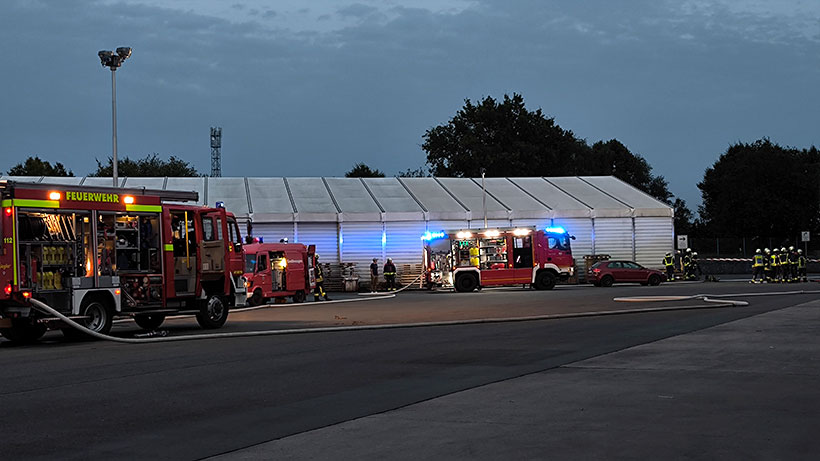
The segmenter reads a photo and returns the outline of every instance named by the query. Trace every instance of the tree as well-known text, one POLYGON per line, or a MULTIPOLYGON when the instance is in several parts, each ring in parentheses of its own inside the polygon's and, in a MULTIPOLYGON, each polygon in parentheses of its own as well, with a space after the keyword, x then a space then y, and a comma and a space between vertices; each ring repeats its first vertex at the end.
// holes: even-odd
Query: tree
POLYGON ((702 195, 703 203, 699 209, 700 216, 712 234, 727 236, 771 237, 792 237, 802 230, 817 231, 820 223, 820 154, 815 147, 807 149, 784 148, 764 138, 750 144, 738 143, 729 147, 710 168, 706 169, 703 179, 698 185, 702 195))
POLYGON ((360 177, 385 177, 384 173, 377 169, 372 169, 365 164, 360 162, 355 164, 353 168, 349 171, 345 173, 345 177, 351 178, 360 177))
POLYGON ((489 176, 542 176, 613 175, 669 204, 672 196, 664 177, 651 175, 652 168, 644 158, 629 151, 626 146, 614 139, 589 146, 585 140, 577 138, 572 131, 562 129, 553 119, 545 116, 540 109, 533 111, 527 110, 522 95, 515 93, 511 97, 505 94, 501 103, 489 96, 475 104, 467 98, 464 105, 448 123, 428 129, 423 136, 422 148, 427 154, 427 163, 433 176, 478 177, 483 167, 489 176))
POLYGON ((42 160, 37 156, 29 156, 25 161, 14 166, 8 171, 8 176, 47 176, 74 177, 72 170, 67 170, 62 163, 57 162, 52 166, 50 162, 42 160))
POLYGON ((668 183, 663 176, 655 176, 651 173, 652 168, 642 156, 633 153, 624 145, 615 138, 606 142, 600 141, 593 144, 588 158, 584 161, 577 162, 576 175, 612 175, 624 181, 662 201, 671 205, 672 195, 668 188, 668 183))
POLYGON ((514 93, 512 97, 505 94, 503 101, 499 102, 488 96, 474 105, 470 99, 466 99, 464 105, 448 123, 426 130, 422 147, 427 154, 427 163, 433 176, 478 177, 483 167, 491 176, 519 176, 525 172, 532 175, 558 176, 572 174, 574 160, 590 150, 584 141, 576 138, 571 131, 564 130, 554 123, 554 119, 545 117, 541 110, 529 111, 525 106, 522 95, 514 93))
POLYGON ((419 167, 415 169, 407 169, 398 173, 396 176, 399 177, 427 177, 431 176, 429 172, 423 167, 419 167))
POLYGON ((674 211, 674 228, 676 234, 689 234, 694 228, 694 223, 692 211, 688 207, 685 200, 679 198, 675 198, 671 205, 674 211))
MULTIPOLYGON (((200 175, 194 167, 188 163, 172 155, 168 161, 161 160, 156 152, 143 158, 137 160, 133 160, 126 156, 118 160, 118 176, 125 177, 160 177, 164 176, 175 177, 195 177, 200 175)), ((89 174, 89 176, 100 177, 111 177, 113 173, 113 160, 109 156, 107 164, 104 165, 97 159, 97 170, 89 174)))

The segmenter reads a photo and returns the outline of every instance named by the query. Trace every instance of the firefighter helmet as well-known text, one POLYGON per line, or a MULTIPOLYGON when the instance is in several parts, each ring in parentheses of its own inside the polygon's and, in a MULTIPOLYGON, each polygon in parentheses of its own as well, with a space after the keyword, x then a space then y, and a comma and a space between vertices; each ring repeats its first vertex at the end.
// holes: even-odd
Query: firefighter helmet
POLYGON ((692 251, 691 248, 686 248, 686 252, 689 253, 693 252, 692 251))
POLYGON ((692 255, 693 257, 697 257, 698 253, 697 252, 693 252, 692 255))
POLYGON ((786 252, 786 249, 787 248, 783 247, 779 250, 782 252, 786 252))
POLYGON ((770 254, 771 252, 771 250, 769 248, 765 248, 764 252, 767 254, 770 254))
POLYGON ((756 255, 757 254, 760 254, 761 252, 761 248, 760 250, 759 248, 755 250, 756 255))
POLYGON ((798 249, 797 252, 798 254, 802 254, 803 252, 803 250, 802 249, 798 249))
POLYGON ((789 251, 794 251, 794 246, 790 246, 789 249, 789 251))
POLYGON ((672 256, 672 253, 671 252, 667 252, 666 254, 667 258, 668 256, 672 256))

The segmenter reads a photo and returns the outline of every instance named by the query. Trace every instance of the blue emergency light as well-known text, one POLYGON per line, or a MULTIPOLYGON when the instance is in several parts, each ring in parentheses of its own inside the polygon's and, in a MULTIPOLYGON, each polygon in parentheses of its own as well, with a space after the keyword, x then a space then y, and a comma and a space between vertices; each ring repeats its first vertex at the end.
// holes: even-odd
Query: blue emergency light
POLYGON ((562 227, 558 226, 556 227, 548 227, 544 229, 544 232, 551 233, 563 234, 566 233, 565 229, 562 227))
POLYGON ((224 202, 222 201, 218 201, 215 203, 215 207, 218 208, 225 208, 224 202))
POLYGON ((442 231, 437 232, 433 232, 427 231, 422 235, 421 239, 427 241, 431 241, 435 239, 438 239, 446 237, 446 233, 442 231))

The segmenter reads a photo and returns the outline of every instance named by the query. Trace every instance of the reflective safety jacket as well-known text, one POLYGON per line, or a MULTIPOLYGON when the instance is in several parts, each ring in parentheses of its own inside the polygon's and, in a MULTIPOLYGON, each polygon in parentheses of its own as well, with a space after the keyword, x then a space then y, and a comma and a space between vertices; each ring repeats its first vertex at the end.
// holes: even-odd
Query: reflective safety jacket
POLYGON ((788 255, 785 253, 780 253, 778 256, 778 265, 787 265, 788 263, 788 255))
POLYGON ((323 282, 323 271, 320 265, 317 264, 315 268, 315 279, 316 283, 319 283, 323 282))
POLYGON ((383 269, 383 273, 385 277, 390 276, 395 276, 396 274, 396 268, 394 264, 392 263, 386 263, 383 269))
POLYGON ((765 262, 764 257, 762 254, 755 254, 753 260, 753 267, 760 267, 764 266, 765 262))
POLYGON ((798 268, 802 268, 801 269, 806 267, 807 260, 805 256, 801 255, 799 255, 797 260, 798 268))
POLYGON ((672 266, 674 266, 674 257, 672 256, 665 256, 663 261, 665 266, 667 267, 672 266))
POLYGON ((779 265, 778 260, 778 255, 776 254, 772 254, 770 257, 770 264, 772 267, 776 267, 779 265))

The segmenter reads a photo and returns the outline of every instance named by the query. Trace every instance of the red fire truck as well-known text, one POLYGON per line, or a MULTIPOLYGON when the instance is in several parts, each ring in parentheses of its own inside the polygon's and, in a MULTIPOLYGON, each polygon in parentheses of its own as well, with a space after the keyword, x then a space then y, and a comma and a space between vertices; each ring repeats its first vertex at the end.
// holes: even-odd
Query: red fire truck
POLYGON ((241 236, 234 216, 221 207, 212 208, 172 203, 198 201, 198 193, 0 181, 2 251, 0 257, 0 333, 8 339, 21 342, 37 340, 49 328, 62 328, 67 337, 77 335, 77 331, 31 307, 27 300, 35 297, 94 331, 106 334, 110 330, 114 316, 131 315, 138 325, 147 329, 157 328, 169 313, 194 313, 203 328, 219 328, 226 322, 229 307, 245 305, 244 257, 241 236))
POLYGON ((551 290, 559 279, 566 279, 574 274, 574 265, 570 243, 573 238, 561 227, 552 227, 541 230, 532 227, 494 229, 465 229, 453 231, 427 232, 421 237, 424 242, 424 260, 428 289, 437 286, 453 286, 456 291, 467 292, 484 287, 499 286, 529 285, 537 290, 551 290))
POLYGON ((245 276, 247 280, 248 292, 252 293, 248 299, 250 305, 259 305, 272 298, 282 298, 291 297, 294 303, 304 302, 308 293, 315 287, 314 265, 315 245, 306 246, 298 243, 253 243, 245 246, 245 276))

